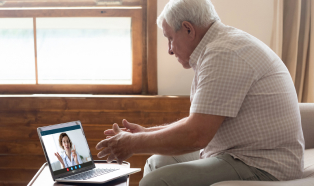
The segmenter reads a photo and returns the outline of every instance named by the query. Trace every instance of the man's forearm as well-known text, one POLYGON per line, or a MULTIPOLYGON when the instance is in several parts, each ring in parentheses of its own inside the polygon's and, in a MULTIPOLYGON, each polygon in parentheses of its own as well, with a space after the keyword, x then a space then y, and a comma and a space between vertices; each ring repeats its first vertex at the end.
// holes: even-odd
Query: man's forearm
POLYGON ((185 121, 186 121, 187 117, 185 118, 184 118, 178 121, 174 122, 170 124, 166 124, 164 125, 158 126, 147 128, 144 130, 147 132, 152 132, 164 129, 168 127, 182 123, 185 121))
POLYGON ((172 155, 179 155, 199 150, 205 147, 212 139, 218 130, 225 118, 226 117, 206 114, 201 114, 195 113, 190 115, 190 116, 168 126, 155 131, 147 132, 142 131, 135 133, 131 133, 121 130, 117 124, 113 124, 113 131, 116 135, 110 138, 103 140, 96 145, 96 149, 100 150, 100 149, 104 148, 98 155, 100 158, 112 153, 109 157, 116 157, 120 162, 128 158, 134 154, 145 153, 149 154, 172 155))
POLYGON ((157 131, 140 133, 135 134, 131 138, 132 143, 131 145, 134 150, 133 153, 146 153, 150 154, 171 155, 179 155, 196 151, 201 149, 205 147, 211 141, 218 130, 223 121, 224 121, 225 117, 221 116, 217 116, 204 114, 193 114, 188 117, 163 129, 157 131))
POLYGON ((197 133, 190 130, 187 122, 187 117, 181 120, 158 130, 146 133, 140 133, 135 135, 136 144, 135 149, 137 149, 137 153, 161 154, 162 155, 178 155, 196 151, 197 150, 201 149, 197 143, 197 137, 198 139, 197 133))

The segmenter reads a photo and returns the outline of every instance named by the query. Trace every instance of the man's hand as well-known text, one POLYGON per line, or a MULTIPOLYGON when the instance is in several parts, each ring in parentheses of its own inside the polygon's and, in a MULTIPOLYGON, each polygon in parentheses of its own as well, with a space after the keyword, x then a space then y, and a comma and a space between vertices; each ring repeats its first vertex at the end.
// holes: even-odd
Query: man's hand
MULTIPOLYGON (((104 149, 97 154, 98 158, 102 158, 108 155, 107 162, 111 162, 112 160, 116 159, 119 164, 122 164, 123 160, 127 159, 133 155, 133 150, 132 152, 133 147, 132 142, 133 144, 131 131, 132 129, 128 128, 126 128, 130 130, 130 132, 126 132, 120 129, 117 124, 113 125, 112 133, 109 133, 115 135, 110 138, 105 139, 100 142, 96 145, 96 149, 99 150, 103 148, 106 148, 104 149)), ((140 129, 139 125, 133 124, 132 126, 136 125, 135 126, 136 129, 140 129)), ((123 126, 129 127, 128 124, 123 126)), ((128 123, 126 120, 125 121, 128 123)), ((138 131, 140 130, 135 130, 138 131)))
MULTIPOLYGON (((122 123, 125 128, 121 128, 122 131, 124 131, 132 133, 145 132, 145 128, 137 124, 131 123, 130 123, 125 119, 123 119, 122 123)), ((105 133, 103 134, 107 135, 107 139, 112 137, 112 136, 116 135, 114 131, 112 130, 114 129, 109 129, 103 132, 105 133)))

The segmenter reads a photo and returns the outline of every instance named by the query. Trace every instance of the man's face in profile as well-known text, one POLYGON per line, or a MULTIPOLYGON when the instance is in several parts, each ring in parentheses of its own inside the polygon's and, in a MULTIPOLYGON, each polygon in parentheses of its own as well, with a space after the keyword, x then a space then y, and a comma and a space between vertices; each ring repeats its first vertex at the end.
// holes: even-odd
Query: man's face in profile
POLYGON ((175 56, 185 69, 187 69, 191 68, 189 63, 190 57, 193 51, 191 51, 188 41, 187 35, 182 28, 179 31, 175 32, 168 24, 164 18, 162 25, 164 35, 168 40, 168 53, 171 55, 175 55, 175 56))

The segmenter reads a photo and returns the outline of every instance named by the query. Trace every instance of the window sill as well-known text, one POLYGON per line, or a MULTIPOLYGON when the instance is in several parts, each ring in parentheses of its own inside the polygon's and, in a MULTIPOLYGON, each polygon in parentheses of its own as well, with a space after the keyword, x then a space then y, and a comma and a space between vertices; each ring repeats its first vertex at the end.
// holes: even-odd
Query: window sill
POLYGON ((16 97, 25 98, 67 98, 185 98, 190 96, 173 96, 155 95, 102 95, 84 94, 7 94, 5 95, 0 95, 0 98, 11 98, 9 97, 18 98, 16 97))

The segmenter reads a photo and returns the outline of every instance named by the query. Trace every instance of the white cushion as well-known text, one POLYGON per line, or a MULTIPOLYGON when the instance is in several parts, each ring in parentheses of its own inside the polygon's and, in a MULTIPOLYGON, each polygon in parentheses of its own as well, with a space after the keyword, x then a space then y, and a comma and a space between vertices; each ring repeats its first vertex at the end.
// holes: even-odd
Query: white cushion
POLYGON ((305 150, 304 157, 304 169, 303 178, 312 177, 314 177, 314 149, 307 149, 309 150, 305 150))
POLYGON ((304 168, 303 179, 294 180, 288 181, 277 181, 273 182, 267 181, 226 181, 217 183, 212 185, 213 186, 314 186, 314 149, 307 149, 309 150, 305 150, 304 157, 304 168))

